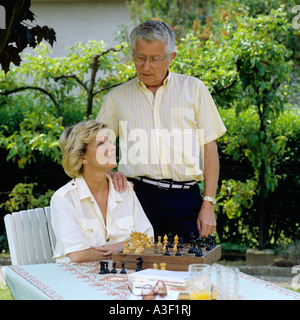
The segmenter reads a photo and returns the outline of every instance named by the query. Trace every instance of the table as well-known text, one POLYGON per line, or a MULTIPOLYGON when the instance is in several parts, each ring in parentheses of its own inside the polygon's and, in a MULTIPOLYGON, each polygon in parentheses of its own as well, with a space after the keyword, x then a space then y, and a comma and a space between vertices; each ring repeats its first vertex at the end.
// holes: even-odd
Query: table
MULTIPOLYGON (((128 278, 128 274, 99 274, 99 262, 88 262, 86 263, 55 263, 32 265, 15 265, 2 267, 2 273, 14 299, 19 300, 124 300, 133 299, 128 287, 132 283, 128 278)), ((271 283, 240 272, 240 300, 300 300, 300 294, 277 286, 271 283)), ((225 267, 218 264, 213 264, 212 269, 212 283, 216 284, 216 269, 225 267)), ((127 270, 129 274, 134 270, 127 270)))

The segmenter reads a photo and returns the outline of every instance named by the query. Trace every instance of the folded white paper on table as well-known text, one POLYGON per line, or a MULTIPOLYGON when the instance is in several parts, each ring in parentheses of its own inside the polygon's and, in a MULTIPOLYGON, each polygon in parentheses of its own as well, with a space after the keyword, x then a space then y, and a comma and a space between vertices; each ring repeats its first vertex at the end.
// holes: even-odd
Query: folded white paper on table
POLYGON ((145 282, 149 282, 149 284, 153 284, 159 280, 161 280, 165 282, 165 284, 175 286, 179 286, 183 287, 187 285, 187 282, 189 278, 189 273, 185 271, 176 271, 162 270, 150 269, 146 269, 141 271, 133 273, 128 275, 129 280, 145 282))

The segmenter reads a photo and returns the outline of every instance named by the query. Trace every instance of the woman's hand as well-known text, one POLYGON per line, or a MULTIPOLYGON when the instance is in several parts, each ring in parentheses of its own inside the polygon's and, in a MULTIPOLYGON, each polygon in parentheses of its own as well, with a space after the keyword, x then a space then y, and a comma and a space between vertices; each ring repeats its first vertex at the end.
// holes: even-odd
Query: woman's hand
POLYGON ((117 253, 123 250, 125 245, 125 242, 120 242, 118 243, 105 245, 103 246, 94 246, 90 248, 93 249, 97 251, 102 252, 103 256, 107 256, 111 255, 115 253, 117 253))

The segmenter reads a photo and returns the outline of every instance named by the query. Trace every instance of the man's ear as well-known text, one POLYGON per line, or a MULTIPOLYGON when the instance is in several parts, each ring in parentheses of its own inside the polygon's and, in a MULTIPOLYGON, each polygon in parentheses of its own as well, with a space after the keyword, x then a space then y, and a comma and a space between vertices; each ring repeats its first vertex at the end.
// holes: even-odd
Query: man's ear
POLYGON ((176 56, 178 54, 176 52, 172 52, 170 55, 170 65, 176 56))

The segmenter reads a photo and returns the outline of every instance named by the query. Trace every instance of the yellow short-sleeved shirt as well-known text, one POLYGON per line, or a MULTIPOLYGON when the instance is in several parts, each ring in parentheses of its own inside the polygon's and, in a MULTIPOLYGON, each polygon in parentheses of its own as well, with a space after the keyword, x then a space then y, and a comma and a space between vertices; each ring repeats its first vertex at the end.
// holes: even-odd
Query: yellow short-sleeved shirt
POLYGON ((194 77, 177 74, 169 72, 168 76, 161 87, 157 91, 155 97, 137 77, 111 90, 106 96, 98 115, 97 120, 106 124, 120 140, 120 160, 118 170, 123 172, 127 177, 146 176, 156 179, 171 178, 176 181, 203 180, 203 145, 220 137, 227 131, 224 125, 213 100, 205 84, 200 80, 194 77))

